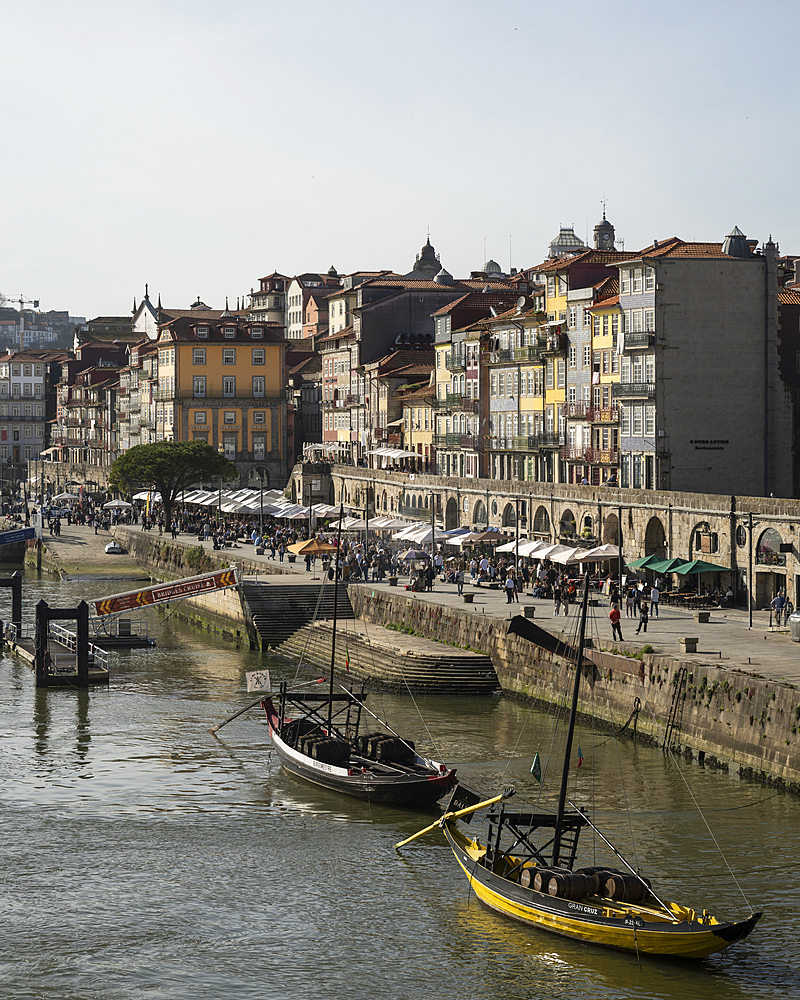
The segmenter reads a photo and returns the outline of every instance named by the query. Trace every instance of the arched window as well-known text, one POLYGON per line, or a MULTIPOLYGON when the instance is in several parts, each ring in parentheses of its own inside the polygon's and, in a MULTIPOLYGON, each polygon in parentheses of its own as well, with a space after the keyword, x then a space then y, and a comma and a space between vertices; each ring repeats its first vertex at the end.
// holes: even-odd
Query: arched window
POLYGON ((756 556, 756 563, 764 565, 773 565, 786 566, 786 554, 780 551, 782 540, 778 532, 775 529, 769 528, 763 532, 758 541, 756 556))
POLYGON ((535 534, 550 534, 550 518, 545 506, 539 506, 535 512, 533 530, 535 534))

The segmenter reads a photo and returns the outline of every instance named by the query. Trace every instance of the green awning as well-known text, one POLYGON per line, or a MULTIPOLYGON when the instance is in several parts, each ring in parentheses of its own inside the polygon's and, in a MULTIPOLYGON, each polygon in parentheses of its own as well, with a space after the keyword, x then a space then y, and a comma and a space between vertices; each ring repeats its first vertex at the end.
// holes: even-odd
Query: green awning
POLYGON ((730 568, 724 567, 701 560, 694 560, 674 570, 677 574, 684 575, 712 572, 731 572, 730 568))
POLYGON ((689 561, 678 557, 656 561, 649 564, 648 568, 658 573, 677 572, 681 572, 680 567, 687 565, 689 561))
POLYGON ((627 563, 628 568, 636 569, 653 568, 654 564, 660 561, 655 555, 650 555, 627 563))

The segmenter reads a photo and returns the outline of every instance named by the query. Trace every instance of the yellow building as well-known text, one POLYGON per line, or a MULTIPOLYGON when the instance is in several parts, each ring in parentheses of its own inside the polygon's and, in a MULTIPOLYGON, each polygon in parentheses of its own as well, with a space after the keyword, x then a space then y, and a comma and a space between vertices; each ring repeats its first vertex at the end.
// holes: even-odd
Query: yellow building
POLYGON ((161 325, 158 336, 158 386, 156 390, 155 432, 157 440, 204 440, 239 466, 242 482, 284 483, 288 474, 287 405, 285 390, 285 341, 276 326, 252 321, 226 311, 194 311, 161 325))

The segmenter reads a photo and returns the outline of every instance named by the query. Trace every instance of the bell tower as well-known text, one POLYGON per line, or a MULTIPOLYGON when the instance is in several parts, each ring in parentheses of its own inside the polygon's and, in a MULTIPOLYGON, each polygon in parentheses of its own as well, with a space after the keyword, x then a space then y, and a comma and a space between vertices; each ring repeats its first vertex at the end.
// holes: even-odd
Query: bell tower
POLYGON ((594 248, 600 250, 614 250, 615 231, 613 225, 607 221, 604 209, 602 221, 597 224, 594 228, 594 248))

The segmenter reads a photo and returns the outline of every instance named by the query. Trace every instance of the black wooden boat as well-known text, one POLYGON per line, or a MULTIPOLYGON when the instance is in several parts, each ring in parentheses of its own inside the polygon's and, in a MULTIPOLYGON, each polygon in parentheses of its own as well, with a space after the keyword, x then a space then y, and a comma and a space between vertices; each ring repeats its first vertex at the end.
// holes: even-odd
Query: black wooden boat
POLYGON ((290 774, 331 790, 373 802, 415 807, 430 805, 446 794, 456 783, 456 772, 442 763, 424 757, 417 753, 413 743, 384 730, 361 733, 359 729, 363 716, 364 693, 312 694, 291 692, 282 683, 277 704, 270 697, 262 702, 274 747, 284 769, 290 774))
POLYGON ((374 718, 364 707, 365 692, 335 688, 335 663, 339 574, 335 570, 337 564, 343 515, 342 509, 334 566, 334 610, 329 685, 328 693, 291 692, 285 683, 281 684, 277 705, 271 696, 262 701, 274 747, 284 769, 294 776, 337 792, 373 802, 414 807, 432 805, 456 785, 456 770, 418 754, 413 743, 386 727, 379 731, 362 732, 362 721, 367 714, 374 718))

